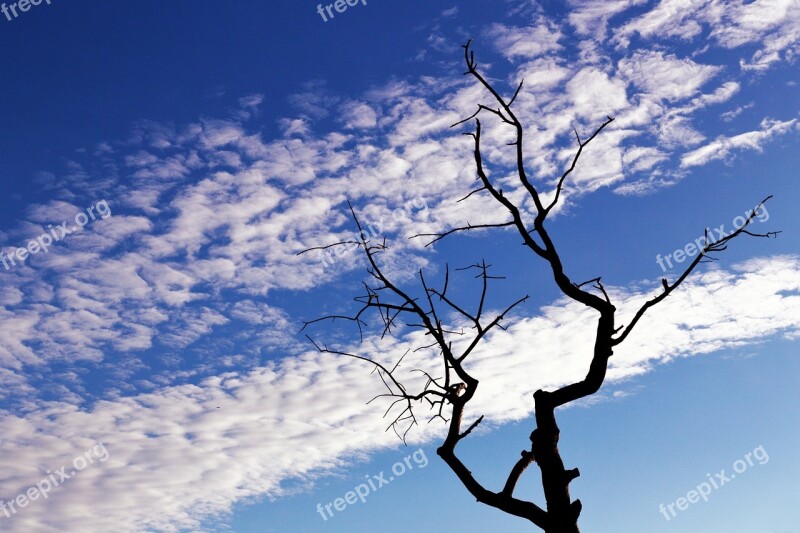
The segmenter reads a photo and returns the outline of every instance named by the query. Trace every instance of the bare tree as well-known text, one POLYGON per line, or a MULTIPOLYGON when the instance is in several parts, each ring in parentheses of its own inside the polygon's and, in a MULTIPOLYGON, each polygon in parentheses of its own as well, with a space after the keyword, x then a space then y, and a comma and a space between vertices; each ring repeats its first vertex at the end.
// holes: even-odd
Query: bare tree
POLYGON ((741 228, 726 236, 711 237, 707 230, 703 248, 681 275, 671 282, 664 278, 659 292, 640 307, 628 325, 615 326, 616 309, 603 285, 600 277, 579 283, 574 282, 566 272, 557 248, 546 227, 547 218, 561 198, 565 183, 575 167, 583 151, 614 119, 609 117, 586 139, 582 141, 576 130, 577 150, 569 166, 558 179, 552 200, 547 205, 525 172, 523 148, 523 126, 511 108, 522 87, 522 82, 508 101, 484 78, 467 43, 464 47, 467 71, 491 96, 495 103, 491 106, 479 104, 477 112, 453 126, 474 120, 475 130, 467 134, 474 140, 474 158, 480 187, 467 194, 486 193, 507 211, 509 220, 492 224, 468 225, 433 234, 421 234, 414 237, 429 237, 430 244, 457 232, 506 227, 515 228, 527 248, 547 263, 557 286, 564 295, 596 311, 598 316, 592 359, 585 379, 551 391, 539 390, 534 393, 535 427, 530 435, 530 447, 523 450, 511 468, 504 486, 494 491, 484 487, 458 457, 456 447, 483 421, 480 415, 465 427, 466 407, 474 397, 480 382, 465 369, 465 361, 491 330, 502 327, 505 316, 529 297, 522 297, 488 320, 484 315, 489 280, 494 279, 485 261, 470 266, 482 283, 477 309, 469 312, 448 294, 450 270, 446 269, 443 288, 430 287, 420 269, 418 274, 423 296, 418 299, 387 278, 376 258, 386 248, 386 242, 372 243, 364 232, 354 209, 349 206, 361 240, 336 243, 327 247, 357 243, 364 252, 374 286, 364 282, 365 294, 354 299, 362 306, 354 316, 332 315, 307 322, 304 327, 322 320, 345 319, 356 323, 361 334, 366 312, 376 310, 381 319, 385 336, 408 317, 407 325, 422 329, 432 342, 417 349, 434 348, 441 356, 441 377, 434 377, 423 369, 414 369, 425 376, 425 385, 416 390, 408 390, 396 373, 402 357, 390 368, 370 357, 336 350, 312 341, 320 351, 348 356, 369 362, 385 385, 387 392, 378 396, 392 399, 387 414, 395 407, 389 426, 404 440, 408 430, 416 424, 415 406, 422 402, 447 424, 447 435, 437 452, 477 501, 530 521, 547 533, 577 533, 582 503, 571 499, 569 485, 579 474, 578 468, 566 469, 558 448, 559 432, 555 414, 556 409, 594 394, 602 386, 613 350, 626 339, 645 313, 675 291, 700 263, 714 260, 712 254, 725 250, 728 242, 742 234, 759 237, 774 237, 777 232, 758 234, 747 229, 767 198, 756 207, 741 228), (481 149, 481 123, 479 117, 483 112, 493 115, 515 130, 516 173, 520 183, 536 208, 531 227, 522 208, 513 202, 486 176, 481 149), (535 462, 539 466, 546 507, 514 497, 515 488, 526 469, 535 462), (471 325, 471 333, 464 343, 466 333, 457 325, 444 325, 441 319, 445 312, 458 316, 471 325), (454 338, 460 341, 458 350, 453 349, 454 338))

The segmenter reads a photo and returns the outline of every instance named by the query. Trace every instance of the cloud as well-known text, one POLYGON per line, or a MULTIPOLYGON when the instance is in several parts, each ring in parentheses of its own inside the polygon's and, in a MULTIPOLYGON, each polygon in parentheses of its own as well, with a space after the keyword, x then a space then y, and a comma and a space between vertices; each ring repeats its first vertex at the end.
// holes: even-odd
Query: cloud
POLYGON ((572 0, 568 3, 571 7, 568 17, 570 24, 574 26, 579 35, 591 35, 597 40, 604 40, 606 37, 609 21, 613 17, 635 6, 644 4, 647 0, 612 0, 601 2, 597 2, 590 0, 572 0))
MULTIPOLYGON (((106 530, 126 531, 199 529, 203 518, 228 514, 234 504, 287 495, 285 482, 295 479, 309 482, 368 453, 396 445, 395 437, 384 432, 383 405, 363 403, 383 387, 365 362, 308 351, 246 372, 228 372, 192 385, 165 388, 153 393, 100 402, 85 410, 60 401, 37 405, 24 416, 3 415, 4 436, 0 453, 14 459, 0 472, 0 496, 7 501, 45 476, 46 469, 56 470, 97 442, 105 443, 110 459, 84 469, 44 499, 33 503, 6 523, 7 531, 106 530)), ((609 385, 643 373, 674 358, 712 353, 728 347, 749 345, 777 333, 792 337, 800 334, 800 257, 776 256, 749 260, 728 270, 712 269, 698 275, 650 313, 610 360, 609 385)), ((498 330, 471 358, 469 367, 482 383, 467 413, 470 420, 484 414, 488 425, 526 418, 532 413, 532 392, 543 387, 555 387, 583 378, 591 353, 594 315, 586 307, 561 299, 524 318, 513 319, 507 331, 498 330)), ((374 354, 388 364, 410 347, 426 343, 422 335, 410 332, 396 339, 366 338, 363 344, 349 347, 358 353, 374 354)), ((609 288, 624 324, 647 296, 661 288, 655 283, 637 289, 609 288)), ((409 354, 403 368, 437 368, 438 358, 423 351, 409 354)), ((241 302, 233 312, 249 322, 260 321, 269 309, 241 302)), ((440 436, 442 427, 425 424, 410 435, 412 445, 440 436)))
POLYGON ((562 35, 557 26, 542 17, 539 24, 534 24, 524 28, 512 27, 497 23, 490 25, 485 34, 494 41, 495 48, 509 59, 521 58, 530 59, 559 50, 563 47, 558 42, 562 35))
POLYGON ((754 104, 752 102, 745 105, 739 106, 729 111, 724 112, 720 116, 723 121, 729 122, 738 116, 743 112, 748 109, 752 108, 754 104))
POLYGON ((741 60, 741 67, 746 70, 764 70, 780 60, 782 52, 787 59, 793 61, 800 50, 800 5, 792 0, 771 0, 762 2, 728 5, 722 15, 723 23, 714 27, 711 34, 724 47, 733 48, 753 43, 759 43, 763 46, 754 53, 750 60, 741 60))
MULTIPOLYGON (((52 360, 99 361, 110 355, 160 347, 186 345, 194 336, 179 339, 176 332, 193 323, 188 307, 218 308, 224 292, 244 297, 266 296, 277 290, 305 290, 323 285, 360 265, 354 255, 326 266, 321 254, 297 252, 349 238, 353 230, 345 207, 347 199, 372 220, 393 220, 385 229, 388 238, 451 228, 466 223, 498 222, 505 213, 476 195, 467 202, 455 203, 475 182, 469 139, 454 134, 449 125, 472 113, 478 102, 491 103, 490 95, 465 78, 426 78, 392 81, 346 100, 328 92, 323 82, 312 82, 291 99, 300 115, 281 119, 284 136, 266 141, 248 122, 250 114, 221 119, 210 118, 178 126, 140 120, 126 141, 104 143, 109 148, 94 155, 102 171, 91 171, 92 162, 71 162, 60 199, 29 208, 26 220, 4 234, 15 245, 26 236, 40 233, 44 222, 72 216, 102 192, 113 204, 115 216, 96 223, 48 254, 8 275, 3 310, 22 321, 0 323, 0 330, 10 340, 2 355, 9 368, 46 365, 52 360), (314 124, 336 104, 342 104, 337 118, 344 131, 314 132, 314 124), (417 198, 424 197, 429 208, 394 219, 391 213, 417 198)), ((576 151, 573 128, 585 139, 609 113, 618 119, 588 147, 566 188, 564 210, 579 196, 612 185, 617 193, 645 193, 679 180, 680 172, 745 148, 756 149, 769 139, 796 131, 791 120, 765 122, 759 131, 724 137, 696 149, 707 138, 694 124, 694 114, 711 105, 722 106, 744 89, 734 78, 711 86, 723 67, 648 49, 626 51, 618 60, 610 47, 596 45, 590 62, 572 61, 563 41, 567 26, 534 14, 528 26, 491 25, 487 34, 496 48, 519 63, 507 76, 509 91, 526 78, 514 107, 527 129, 524 146, 531 175, 546 199, 576 151), (669 168, 677 155, 680 166, 669 168)), ((510 196, 522 194, 513 177, 515 154, 507 145, 510 130, 489 117, 485 121, 484 150, 488 169, 510 196)), ((399 238, 392 251, 408 271, 427 262, 419 253, 421 242, 399 238)), ((264 102, 258 94, 240 98, 242 109, 252 110, 264 102)), ((593 7, 581 4, 574 13, 584 17, 593 7)), ((226 325, 215 319, 207 335, 226 325)))
POLYGON ((699 64, 688 58, 680 59, 673 55, 666 55, 662 52, 655 51, 635 52, 630 58, 623 59, 619 64, 619 70, 626 80, 644 91, 646 96, 659 100, 666 100, 672 102, 690 97, 696 94, 701 86, 716 74, 721 69, 715 66, 699 64))
POLYGON ((256 108, 264 101, 264 96, 260 94, 254 94, 239 99, 239 102, 242 107, 249 108, 256 108))
POLYGON ((736 151, 745 150, 753 150, 761 152, 764 144, 779 135, 785 134, 793 129, 797 129, 797 119, 785 121, 780 121, 769 119, 763 119, 760 125, 760 129, 739 134, 731 137, 721 136, 709 143, 683 155, 681 159, 681 168, 687 168, 705 164, 715 160, 726 159, 736 151))
POLYGON ((442 11, 441 16, 446 18, 449 17, 453 17, 457 15, 459 11, 458 7, 454 5, 454 7, 442 11))
MULTIPOLYGON (((300 114, 280 120, 284 136, 266 141, 249 122, 251 114, 172 125, 140 120, 125 141, 100 143, 107 148, 92 154, 101 170, 91 170, 92 161, 70 163, 57 199, 29 209, 19 226, 3 233, 12 246, 41 231, 44 222, 72 216, 101 193, 113 203, 115 216, 99 222, 50 253, 6 275, 3 311, 24 320, 0 324, 0 331, 10 339, 2 356, 10 368, 46 365, 52 360, 98 361, 111 354, 161 347, 160 338, 179 346, 174 333, 192 322, 185 308, 196 306, 217 310, 225 292, 243 297, 266 296, 277 290, 304 290, 319 287, 359 266, 353 255, 326 267, 321 254, 296 255, 302 250, 350 238, 353 230, 345 206, 348 199, 374 221, 388 216, 387 238, 441 230, 461 224, 499 221, 505 213, 476 195, 467 202, 455 203, 475 182, 469 139, 454 134, 449 125, 472 113, 478 102, 491 103, 490 95, 465 78, 423 76, 416 80, 393 80, 347 100, 330 93, 323 81, 310 82, 291 99, 300 114), (343 131, 314 132, 316 122, 337 105, 341 106, 336 118, 343 131), (425 198, 429 208, 392 219, 392 212, 418 197, 425 198)), ((617 193, 647 193, 683 178, 686 170, 745 149, 758 149, 768 140, 797 131, 792 119, 765 121, 759 130, 730 137, 716 135, 711 143, 695 123, 695 115, 709 106, 723 106, 744 90, 742 82, 730 78, 712 85, 724 67, 643 47, 619 52, 588 37, 577 52, 566 47, 567 24, 535 13, 517 27, 497 23, 486 32, 494 47, 518 63, 507 75, 507 95, 523 77, 525 81, 514 108, 527 128, 524 147, 529 172, 546 199, 576 151, 574 129, 584 139, 611 113, 616 121, 586 149, 564 192, 565 210, 581 195, 612 185, 617 193)), ((513 177, 515 161, 507 126, 486 118, 484 148, 487 167, 511 197, 522 194, 513 177)), ((573 24, 590 24, 591 16, 621 26, 634 3, 620 2, 597 7, 590 3, 575 4, 573 24)), ((427 262, 419 253, 420 242, 399 238, 393 252, 409 270, 427 262)), ((741 23, 742 30, 725 38, 725 46, 743 42, 743 31, 776 31, 782 25, 773 17, 761 23, 741 23)), ((239 105, 249 113, 263 103, 263 95, 241 97, 239 105)), ((215 320, 207 335, 226 324, 215 320)))
POLYGON ((626 23, 614 37, 619 46, 628 47, 633 34, 637 34, 646 39, 678 38, 686 41, 698 37, 706 28, 712 40, 718 45, 730 50, 753 44, 760 47, 749 59, 741 58, 740 65, 743 70, 763 71, 781 60, 794 61, 799 50, 800 34, 800 6, 795 0, 772 0, 744 3, 731 0, 661 0, 656 7, 626 23))
POLYGON ((377 114, 375 110, 367 104, 358 102, 349 102, 342 108, 341 119, 344 123, 345 129, 365 129, 374 128, 377 124, 377 114))

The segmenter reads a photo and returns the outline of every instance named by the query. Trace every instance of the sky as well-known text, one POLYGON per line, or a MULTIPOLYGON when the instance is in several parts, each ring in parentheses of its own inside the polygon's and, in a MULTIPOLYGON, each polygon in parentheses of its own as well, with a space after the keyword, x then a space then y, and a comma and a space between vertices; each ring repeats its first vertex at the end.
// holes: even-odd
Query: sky
MULTIPOLYGON (((576 151, 575 133, 585 140, 608 116, 615 119, 585 150, 547 224, 573 281, 601 277, 624 325, 643 302, 680 275, 698 238, 731 232, 765 197, 773 196, 751 221, 753 233, 781 232, 774 238, 739 236, 647 315, 611 358, 606 383, 595 396, 558 411, 563 460, 581 471, 570 492, 583 503, 583 531, 797 533, 800 520, 797 389, 800 384, 800 219, 797 214, 800 125, 800 3, 796 0, 573 0, 363 1, 338 12, 312 2, 43 0, 37 5, 6 1, 0 8, 0 431, 0 530, 14 532, 268 532, 533 531, 531 524, 476 503, 435 453, 445 428, 422 407, 405 445, 387 428, 386 403, 368 402, 383 386, 368 363, 318 351, 309 339, 393 365, 407 351, 425 344, 423 332, 405 325, 382 339, 374 316, 362 336, 346 321, 302 324, 330 314, 352 314, 366 274, 364 258, 350 248, 333 255, 304 250, 352 238, 356 230, 347 205, 389 246, 380 263, 393 280, 419 295, 418 271, 436 285, 450 266, 455 297, 466 306, 477 306, 479 287, 468 272, 453 270, 485 260, 499 278, 490 285, 489 310, 530 295, 468 360, 481 385, 465 416, 485 422, 457 448, 466 465, 490 490, 499 490, 534 426, 532 393, 583 379, 590 359, 596 315, 560 294, 545 264, 503 228, 454 236, 430 245, 412 235, 502 221, 503 211, 485 194, 456 202, 477 185, 469 136, 475 123, 450 127, 492 99, 464 73, 463 46, 470 38, 480 70, 507 97, 525 80, 513 107, 524 125, 525 169, 546 199, 576 151)), ((509 129, 484 115, 484 155, 489 175, 530 217, 533 207, 515 179, 509 129)), ((521 480, 517 495, 545 505, 534 464, 521 480)), ((436 353, 412 351, 399 368, 408 380, 413 367, 436 369, 436 353)))

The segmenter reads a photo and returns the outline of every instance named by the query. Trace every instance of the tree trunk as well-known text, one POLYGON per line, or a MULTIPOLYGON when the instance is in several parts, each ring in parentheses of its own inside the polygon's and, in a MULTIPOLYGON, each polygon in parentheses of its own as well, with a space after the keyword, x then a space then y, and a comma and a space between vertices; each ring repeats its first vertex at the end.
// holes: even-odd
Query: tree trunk
POLYGON ((548 393, 539 390, 535 395, 535 408, 537 427, 531 434, 532 450, 536 461, 541 471, 543 487, 547 505, 547 511, 550 525, 544 533, 579 533, 578 518, 581 511, 581 500, 571 501, 569 483, 579 475, 578 469, 566 470, 558 449, 559 429, 555 421, 554 408, 548 400, 548 393))

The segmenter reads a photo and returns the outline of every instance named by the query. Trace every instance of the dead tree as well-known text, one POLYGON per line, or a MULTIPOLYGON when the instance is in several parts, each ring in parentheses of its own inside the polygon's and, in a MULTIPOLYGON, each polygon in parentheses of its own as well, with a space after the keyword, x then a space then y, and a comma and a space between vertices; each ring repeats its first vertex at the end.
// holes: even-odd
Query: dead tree
MULTIPOLYGON (((422 295, 418 299, 390 280, 381 269, 377 257, 386 247, 386 242, 372 243, 363 231, 355 210, 349 207, 361 238, 357 242, 365 255, 374 285, 364 283, 365 294, 354 299, 362 306, 354 316, 326 316, 306 323, 304 327, 321 320, 344 319, 353 321, 362 333, 365 313, 375 309, 382 320, 383 335, 388 334, 406 318, 411 320, 405 324, 423 330, 431 339, 430 344, 419 348, 434 348, 440 356, 442 376, 436 378, 424 370, 414 369, 425 376, 425 385, 416 390, 410 391, 396 375, 400 360, 390 368, 370 357, 341 351, 313 343, 322 352, 345 355, 369 362, 384 384, 388 392, 377 397, 387 397, 392 400, 387 415, 396 405, 390 426, 404 441, 408 430, 418 422, 413 408, 422 402, 447 424, 447 435, 437 452, 477 501, 530 521, 547 533, 577 533, 582 502, 571 499, 569 485, 580 474, 577 468, 566 469, 558 448, 559 432, 555 414, 556 409, 596 393, 602 386, 613 350, 626 339, 645 313, 675 291, 700 263, 714 260, 712 254, 725 250, 729 241, 742 234, 759 237, 774 237, 778 232, 758 234, 747 229, 767 198, 754 209, 743 226, 731 234, 714 238, 706 231, 704 247, 680 276, 671 282, 664 277, 659 292, 640 307, 628 325, 615 326, 615 308, 599 277, 580 283, 574 282, 566 272, 557 248, 546 228, 547 218, 560 199, 566 181, 575 168, 584 148, 614 120, 609 117, 584 141, 576 133, 577 150, 569 166, 555 183, 556 188, 552 200, 546 204, 525 171, 523 148, 523 126, 511 108, 522 87, 522 82, 508 101, 480 74, 469 42, 464 46, 467 71, 491 96, 496 103, 491 106, 480 104, 474 114, 453 126, 475 120, 475 131, 467 133, 474 141, 474 158, 480 187, 468 194, 485 193, 506 209, 509 220, 492 224, 468 225, 433 234, 421 234, 414 237, 428 237, 431 244, 454 233, 495 228, 515 228, 527 248, 548 265, 556 285, 565 296, 598 312, 592 359, 585 379, 551 391, 539 390, 534 393, 535 427, 530 435, 530 444, 512 466, 504 486, 496 491, 483 486, 456 454, 456 447, 482 422, 483 416, 477 416, 464 430, 467 407, 480 382, 465 369, 465 361, 489 332, 498 327, 511 310, 527 300, 528 296, 518 299, 488 321, 484 318, 488 281, 495 278, 484 261, 471 266, 483 284, 476 311, 468 311, 448 294, 450 272, 447 268, 442 289, 429 286, 421 270, 418 274, 422 295), (481 113, 490 113, 517 132, 511 144, 516 152, 516 171, 519 182, 535 206, 535 215, 528 216, 487 177, 481 151, 481 113), (525 470, 534 462, 539 467, 546 507, 516 498, 513 492, 525 470), (464 342, 465 331, 443 324, 441 318, 444 310, 455 314, 471 325, 472 335, 464 342), (453 338, 463 341, 459 350, 453 350, 453 338)), ((353 244, 353 240, 324 247, 353 244)))

